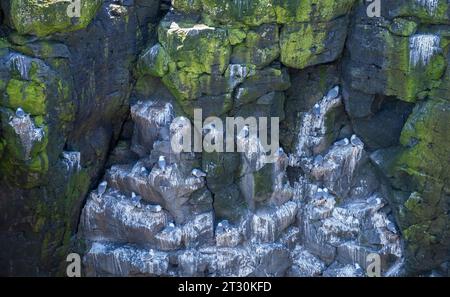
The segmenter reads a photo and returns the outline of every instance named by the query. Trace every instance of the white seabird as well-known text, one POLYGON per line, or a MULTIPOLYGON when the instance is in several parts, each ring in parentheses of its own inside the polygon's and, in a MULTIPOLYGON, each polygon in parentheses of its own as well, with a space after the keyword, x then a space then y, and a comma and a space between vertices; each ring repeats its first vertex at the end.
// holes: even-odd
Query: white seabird
POLYGON ((132 196, 131 200, 134 207, 139 208, 141 207, 141 198, 142 200, 141 196, 137 195, 133 192, 132 191, 132 196))
POLYGON ((326 199, 330 198, 331 196, 332 198, 332 194, 330 193, 328 188, 324 188, 323 191, 323 197, 326 199))
POLYGON ((107 188, 108 183, 106 182, 108 181, 104 181, 100 183, 97 189, 97 193, 100 198, 105 192, 107 188))
POLYGON ((352 135, 351 140, 350 140, 352 145, 355 146, 359 146, 363 147, 364 145, 364 144, 361 139, 356 136, 357 135, 352 135))
POLYGON ((16 117, 20 118, 24 118, 26 114, 24 110, 21 107, 17 108, 17 109, 15 113, 16 117))
POLYGON ((395 224, 389 221, 389 222, 386 226, 389 231, 391 231, 391 232, 396 234, 397 232, 397 230, 395 224))
POLYGON ((318 188, 316 193, 314 197, 316 198, 314 199, 320 199, 324 198, 324 190, 322 188, 318 188))
POLYGON ((246 125, 245 125, 242 130, 243 134, 244 139, 245 138, 248 138, 250 133, 249 132, 249 127, 246 125))
POLYGON ((338 146, 346 146, 351 142, 347 139, 349 138, 345 138, 341 140, 336 142, 335 145, 338 146))
POLYGON ((315 104, 312 110, 313 115, 318 117, 319 116, 320 116, 321 111, 320 106, 319 104, 315 104))
POLYGON ((228 221, 226 220, 222 220, 224 221, 219 222, 217 226, 217 231, 220 232, 228 232, 230 229, 230 225, 228 221))
POLYGON ((320 155, 317 155, 314 159, 314 163, 315 165, 319 165, 319 166, 323 164, 324 160, 324 157, 323 156, 319 154, 320 155))
POLYGON ((148 209, 152 212, 157 213, 162 211, 162 207, 159 205, 148 205, 148 209))
POLYGON ((282 147, 279 147, 277 150, 277 156, 283 156, 285 153, 282 147))
POLYGON ((158 161, 158 165, 161 170, 165 171, 166 167, 166 161, 164 156, 160 156, 158 161))
POLYGON ((205 177, 206 177, 206 173, 198 169, 193 169, 191 173, 194 176, 198 178, 205 177))
POLYGON ((339 95, 339 90, 340 92, 339 86, 336 86, 330 90, 327 95, 328 98, 333 99, 337 98, 339 95))

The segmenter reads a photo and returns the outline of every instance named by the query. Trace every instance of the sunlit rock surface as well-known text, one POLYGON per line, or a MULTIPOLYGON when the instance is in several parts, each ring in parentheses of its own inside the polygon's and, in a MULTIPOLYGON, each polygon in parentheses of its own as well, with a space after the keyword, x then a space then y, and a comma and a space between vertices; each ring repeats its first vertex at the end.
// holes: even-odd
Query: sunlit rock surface
POLYGON ((151 245, 155 245, 155 235, 161 231, 171 220, 170 215, 165 210, 156 208, 139 201, 135 201, 130 197, 121 194, 117 191, 108 190, 100 195, 94 192, 91 193, 91 197, 84 208, 84 214, 82 215, 81 228, 84 235, 87 239, 94 240, 107 240, 111 242, 123 243, 132 242, 151 245))
POLYGON ((237 135, 237 141, 245 141, 248 149, 241 156, 242 172, 247 178, 241 179, 241 190, 250 191, 245 196, 250 206, 240 218, 233 220, 217 220, 209 199, 210 207, 199 213, 193 208, 192 199, 200 199, 196 192, 207 193, 208 176, 215 171, 189 168, 189 159, 185 160, 168 148, 165 158, 157 158, 158 142, 165 141, 158 131, 169 125, 174 116, 167 117, 165 112, 173 109, 164 105, 142 102, 133 107, 133 114, 146 114, 146 120, 136 116, 135 135, 142 129, 152 128, 153 134, 140 133, 141 143, 151 140, 154 148, 134 164, 113 166, 107 174, 107 189, 93 191, 83 211, 81 230, 91 247, 83 260, 88 270, 97 275, 122 275, 227 276, 364 276, 369 254, 378 254, 384 263, 383 273, 401 261, 403 254, 398 228, 392 220, 376 176, 368 174, 372 171, 362 140, 355 135, 341 139, 324 141, 332 127, 327 125, 327 117, 341 105, 340 88, 334 87, 304 116, 311 118, 312 122, 304 121, 298 133, 297 150, 289 155, 280 149, 274 163, 261 166, 257 159, 265 157, 258 149, 259 143, 256 138, 253 142, 245 134, 237 135), (267 189, 270 200, 261 200, 261 193, 253 192, 252 183, 269 166, 269 180, 274 184, 267 189), (299 167, 305 171, 291 186, 286 177, 286 169, 299 167))
MULTIPOLYGON (((450 84, 449 47, 450 8, 447 0, 397 0, 382 4, 380 17, 368 17, 366 1, 292 0, 186 0, 82 1, 79 12, 70 0, 0 0, 0 219, 0 275, 61 275, 66 253, 75 252, 84 256, 83 275, 114 276, 367 276, 369 259, 380 258, 382 276, 420 275, 429 276, 448 275, 450 249, 448 129, 450 84), (200 108, 203 119, 234 117, 279 118, 281 129, 268 129, 280 138, 281 148, 276 148, 269 164, 262 141, 241 127, 232 138, 245 151, 232 153, 212 152, 176 153, 169 138, 184 129, 200 108)), ((208 123, 194 132, 218 142, 222 137, 219 124, 208 123)))
POLYGON ((288 276, 293 277, 314 277, 322 275, 322 274, 326 267, 325 263, 316 257, 300 246, 297 246, 292 252, 292 257, 293 261, 292 266, 289 272, 288 276))
POLYGON ((169 258, 166 253, 145 249, 139 249, 126 245, 117 247, 110 244, 94 243, 86 255, 85 261, 90 264, 86 274, 89 276, 168 276, 169 258))
POLYGON ((26 160, 30 159, 30 155, 32 150, 38 145, 43 142, 45 136, 45 132, 42 128, 36 127, 32 119, 29 115, 25 114, 24 116, 20 117, 16 115, 10 118, 8 124, 13 131, 17 139, 23 155, 22 158, 26 160))

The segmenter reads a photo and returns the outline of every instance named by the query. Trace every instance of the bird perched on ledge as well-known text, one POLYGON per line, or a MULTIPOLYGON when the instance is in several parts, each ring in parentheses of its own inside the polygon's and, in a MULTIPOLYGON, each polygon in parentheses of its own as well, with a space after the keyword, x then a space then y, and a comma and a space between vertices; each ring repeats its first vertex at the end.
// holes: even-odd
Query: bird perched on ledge
POLYGON ((158 161, 158 165, 161 170, 164 171, 166 170, 166 161, 164 156, 160 156, 158 161))
POLYGON ((192 175, 198 178, 205 177, 206 177, 206 173, 198 169, 193 169, 191 173, 192 173, 192 175))

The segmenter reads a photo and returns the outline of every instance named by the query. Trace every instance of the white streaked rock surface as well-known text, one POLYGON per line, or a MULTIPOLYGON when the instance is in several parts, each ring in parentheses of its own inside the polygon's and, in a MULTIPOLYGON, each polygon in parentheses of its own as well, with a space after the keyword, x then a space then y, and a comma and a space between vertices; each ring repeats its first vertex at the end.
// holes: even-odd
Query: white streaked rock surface
POLYGON ((131 198, 121 194, 118 191, 109 190, 100 197, 93 191, 83 210, 81 218, 80 229, 86 239, 97 241, 108 241, 118 243, 126 243, 131 242, 146 245, 153 245, 155 242, 155 235, 159 232, 168 224, 171 219, 170 215, 165 211, 157 212, 153 212, 150 205, 144 205, 140 208, 136 208, 132 202, 131 198))
MULTIPOLYGON (((383 260, 383 273, 400 274, 403 252, 398 230, 391 218, 391 214, 376 174, 368 164, 364 142, 356 135, 331 140, 325 118, 343 106, 338 88, 334 88, 302 118, 295 152, 287 156, 281 148, 274 164, 266 165, 259 142, 243 130, 237 137, 237 141, 250 149, 241 158, 237 188, 251 206, 238 222, 216 221, 213 205, 214 193, 206 184, 208 178, 194 154, 174 154, 162 131, 171 124, 169 108, 165 104, 143 103, 135 104, 136 129, 154 129, 150 134, 140 133, 141 143, 148 141, 152 146, 139 161, 126 165, 113 165, 106 175, 107 187, 103 195, 97 195, 100 189, 93 191, 83 211, 81 229, 85 231, 85 238, 95 247, 84 257, 87 270, 96 275, 233 276, 364 276, 367 254, 378 253, 383 260), (271 178, 272 184, 264 184, 269 190, 260 197, 255 194, 255 178, 271 178), (301 172, 294 181, 288 181, 287 166, 295 167, 301 172), (155 255, 152 261, 148 259, 149 254, 155 255)), ((240 67, 234 67, 232 76, 239 76, 240 67)))
POLYGON ((164 276, 168 274, 169 262, 169 256, 165 253, 149 249, 141 249, 126 245, 122 246, 116 246, 109 244, 97 243, 96 241, 91 247, 85 256, 83 261, 88 269, 85 276, 164 276))
POLYGON ((325 263, 318 258, 307 251, 307 250, 300 246, 297 246, 292 253, 293 264, 289 272, 288 276, 295 277, 312 277, 319 276, 322 274, 326 267, 325 263))

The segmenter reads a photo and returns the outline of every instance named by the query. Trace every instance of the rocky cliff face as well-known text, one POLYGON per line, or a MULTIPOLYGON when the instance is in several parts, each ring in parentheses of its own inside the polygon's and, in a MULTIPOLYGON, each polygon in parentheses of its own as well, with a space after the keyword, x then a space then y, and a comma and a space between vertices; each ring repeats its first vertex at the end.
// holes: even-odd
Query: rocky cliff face
MULTIPOLYGON (((382 275, 447 275, 450 252, 449 126, 449 55, 450 10, 447 1, 382 1, 380 17, 368 18, 366 1, 296 0, 174 0, 170 3, 156 0, 81 1, 80 16, 68 15, 68 1, 3 0, 0 33, 0 215, 0 275, 53 275, 63 271, 68 252, 83 253, 84 276, 365 276, 370 253, 380 255, 382 275), (260 140, 240 130, 233 139, 247 148, 243 153, 198 152, 184 153, 174 152, 170 136, 180 132, 184 124, 193 120, 194 109, 202 109, 202 117, 279 117, 281 147, 274 163, 265 163, 260 140)), ((215 137, 224 138, 213 124, 204 128, 215 137)))
POLYGON ((141 44, 149 41, 152 34, 150 25, 157 22, 159 2, 155 1, 136 1, 122 4, 111 1, 82 1, 81 17, 72 19, 67 16, 68 1, 1 1, 4 20, 1 43, 1 151, 0 167, 2 180, 0 189, 2 215, 0 224, 2 245, 1 260, 2 274, 47 274, 55 271, 65 258, 72 237, 76 231, 85 195, 103 171, 108 155, 118 138, 129 113, 129 98, 133 84, 132 71, 141 44), (20 107, 25 115, 17 112, 20 107))

